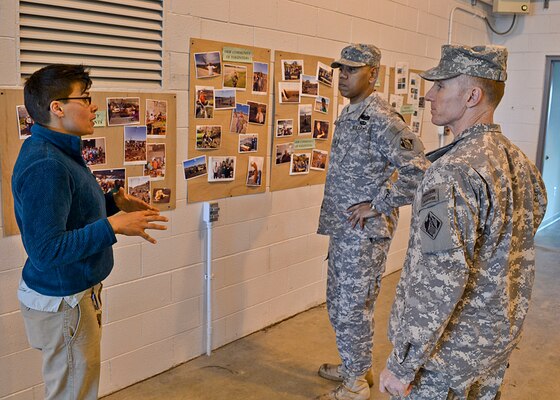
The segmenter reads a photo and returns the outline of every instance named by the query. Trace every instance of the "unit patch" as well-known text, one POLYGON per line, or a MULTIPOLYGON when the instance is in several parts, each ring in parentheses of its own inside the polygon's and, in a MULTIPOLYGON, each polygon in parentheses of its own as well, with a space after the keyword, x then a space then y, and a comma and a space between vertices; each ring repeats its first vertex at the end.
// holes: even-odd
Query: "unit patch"
POLYGON ((401 138, 400 145, 401 148, 407 150, 412 151, 414 148, 414 144, 411 138, 401 138))
POLYGON ((421 228, 432 240, 435 240, 440 230, 442 225, 442 221, 434 214, 430 211, 422 223, 421 228))

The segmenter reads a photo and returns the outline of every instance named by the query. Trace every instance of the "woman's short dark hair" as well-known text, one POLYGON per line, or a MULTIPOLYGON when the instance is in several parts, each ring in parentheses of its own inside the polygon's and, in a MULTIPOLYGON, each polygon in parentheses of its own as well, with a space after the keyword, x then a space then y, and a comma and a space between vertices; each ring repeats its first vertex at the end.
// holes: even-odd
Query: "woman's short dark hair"
POLYGON ((44 67, 33 73, 26 81, 24 88, 24 101, 26 109, 35 122, 46 125, 50 122, 51 115, 49 110, 50 104, 53 100, 60 98, 68 97, 73 90, 72 86, 76 83, 82 84, 82 93, 88 91, 91 86, 92 82, 89 76, 89 70, 82 65, 58 64, 53 64, 44 67))

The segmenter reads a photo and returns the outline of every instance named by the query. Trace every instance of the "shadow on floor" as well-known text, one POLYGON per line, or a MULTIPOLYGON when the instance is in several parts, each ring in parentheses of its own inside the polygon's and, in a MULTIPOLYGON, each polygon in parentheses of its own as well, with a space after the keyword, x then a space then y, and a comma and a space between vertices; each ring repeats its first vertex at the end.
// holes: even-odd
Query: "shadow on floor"
MULTIPOLYGON (((211 357, 202 356, 166 372, 108 396, 103 400, 149 400, 154 399, 177 400, 288 400, 309 399, 330 389, 336 385, 318 377, 316 371, 322 362, 334 362, 338 360, 333 333, 329 323, 325 307, 320 306, 300 314, 288 320, 239 340, 215 351, 211 357)), ((537 270, 532 302, 525 326, 524 336, 511 358, 503 389, 502 400, 550 400, 560 398, 560 340, 560 297, 557 292, 560 279, 560 222, 537 233, 537 270)), ((376 380, 371 399, 388 399, 389 397, 378 392, 378 375, 390 350, 386 329, 391 305, 399 275, 395 273, 384 278, 383 285, 376 309, 376 325, 373 369, 376 380)))

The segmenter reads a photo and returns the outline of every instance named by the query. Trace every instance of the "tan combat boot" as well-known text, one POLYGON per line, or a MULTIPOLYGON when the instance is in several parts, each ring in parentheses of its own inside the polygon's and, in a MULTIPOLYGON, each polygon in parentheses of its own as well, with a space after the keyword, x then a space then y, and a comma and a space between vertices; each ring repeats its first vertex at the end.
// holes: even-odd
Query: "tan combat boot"
POLYGON ((346 378, 340 386, 329 392, 315 398, 315 400, 370 400, 370 387, 364 375, 358 377, 346 378))
MULTIPOLYGON (((342 382, 344 378, 341 371, 342 364, 332 364, 326 363, 321 365, 318 371, 319 376, 332 381, 342 382)), ((371 368, 365 373, 365 378, 367 381, 369 386, 372 387, 373 385, 373 374, 371 368)))

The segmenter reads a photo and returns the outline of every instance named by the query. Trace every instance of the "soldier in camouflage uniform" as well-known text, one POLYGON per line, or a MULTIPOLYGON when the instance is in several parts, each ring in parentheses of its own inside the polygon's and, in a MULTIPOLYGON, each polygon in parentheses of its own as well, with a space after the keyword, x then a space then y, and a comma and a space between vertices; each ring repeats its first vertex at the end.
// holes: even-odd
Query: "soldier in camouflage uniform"
POLYGON ((546 193, 543 181, 535 165, 501 133, 501 127, 493 123, 494 110, 502 98, 505 85, 507 50, 500 46, 481 46, 471 47, 443 45, 440 65, 421 74, 423 78, 435 82, 425 98, 431 102, 432 122, 437 125, 450 127, 456 137, 453 143, 427 156, 433 163, 426 173, 415 197, 409 247, 392 310, 389 327, 389 336, 394 348, 380 377, 380 389, 400 398, 409 392, 408 399, 444 400, 449 399, 488 400, 500 398, 500 388, 510 355, 519 340, 530 299, 534 276, 534 236, 546 210, 546 193))
POLYGON ((335 331, 337 344, 342 364, 322 364, 318 374, 325 378, 343 382, 337 389, 317 398, 322 400, 335 399, 370 399, 373 330, 373 312, 390 243, 397 223, 399 206, 411 203, 416 187, 429 164, 423 153, 423 145, 388 103, 373 94, 381 55, 376 46, 359 44, 348 46, 342 50, 341 59, 332 64, 332 68, 340 68, 339 91, 350 100, 337 120, 320 217, 318 233, 330 236, 327 289, 327 307, 331 323, 335 331))

